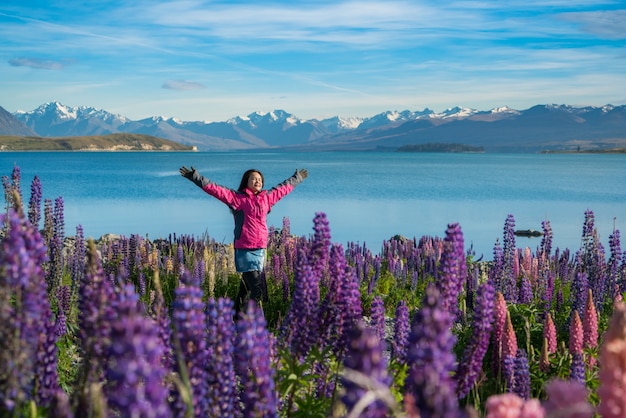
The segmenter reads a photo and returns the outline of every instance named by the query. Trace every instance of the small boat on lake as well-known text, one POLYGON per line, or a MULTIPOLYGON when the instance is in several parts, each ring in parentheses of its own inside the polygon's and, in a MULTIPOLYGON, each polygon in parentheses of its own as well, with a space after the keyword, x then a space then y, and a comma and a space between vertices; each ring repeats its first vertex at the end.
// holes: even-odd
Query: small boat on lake
POLYGON ((532 237, 539 237, 544 235, 545 234, 541 231, 534 230, 530 229, 525 229, 527 230, 515 230, 514 233, 515 236, 532 237))

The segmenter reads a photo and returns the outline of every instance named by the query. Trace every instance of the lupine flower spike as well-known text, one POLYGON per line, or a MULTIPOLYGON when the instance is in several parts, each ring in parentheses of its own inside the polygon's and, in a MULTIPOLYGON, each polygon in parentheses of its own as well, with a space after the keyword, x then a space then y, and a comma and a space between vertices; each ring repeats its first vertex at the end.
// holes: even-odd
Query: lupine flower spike
POLYGON ((618 303, 615 307, 606 332, 605 332, 599 358, 600 368, 599 377, 600 385, 598 390, 598 394, 600 401, 598 408, 599 415, 603 418, 623 418, 626 414, 626 396, 624 396, 624 391, 626 387, 626 305, 623 303, 618 303))

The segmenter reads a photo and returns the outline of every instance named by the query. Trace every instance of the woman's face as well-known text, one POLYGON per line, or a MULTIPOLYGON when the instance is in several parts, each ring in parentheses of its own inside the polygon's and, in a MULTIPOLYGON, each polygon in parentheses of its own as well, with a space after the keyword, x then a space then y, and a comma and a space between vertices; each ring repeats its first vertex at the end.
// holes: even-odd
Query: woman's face
POLYGON ((248 179, 247 187, 251 190, 257 193, 262 190, 263 186, 263 180, 261 175, 257 172, 252 172, 248 179))

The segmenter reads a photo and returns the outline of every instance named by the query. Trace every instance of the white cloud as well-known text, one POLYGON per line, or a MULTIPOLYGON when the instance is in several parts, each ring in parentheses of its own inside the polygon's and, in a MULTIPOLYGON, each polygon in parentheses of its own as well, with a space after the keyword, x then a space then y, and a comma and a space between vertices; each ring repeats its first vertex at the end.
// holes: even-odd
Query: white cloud
POLYGON ((206 87, 199 83, 190 81, 182 80, 168 80, 163 83, 162 88, 166 89, 186 91, 203 89, 206 87))

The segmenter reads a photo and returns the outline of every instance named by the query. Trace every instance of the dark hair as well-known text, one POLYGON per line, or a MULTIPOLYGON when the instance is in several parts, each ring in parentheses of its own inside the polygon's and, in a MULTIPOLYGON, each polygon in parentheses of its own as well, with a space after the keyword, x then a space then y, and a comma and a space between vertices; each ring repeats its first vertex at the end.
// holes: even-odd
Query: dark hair
POLYGON ((241 182, 239 186, 238 191, 243 192, 247 187, 248 181, 250 177, 253 173, 258 173, 261 177, 264 186, 265 183, 263 174, 258 170, 254 169, 248 169, 243 175, 241 182))

